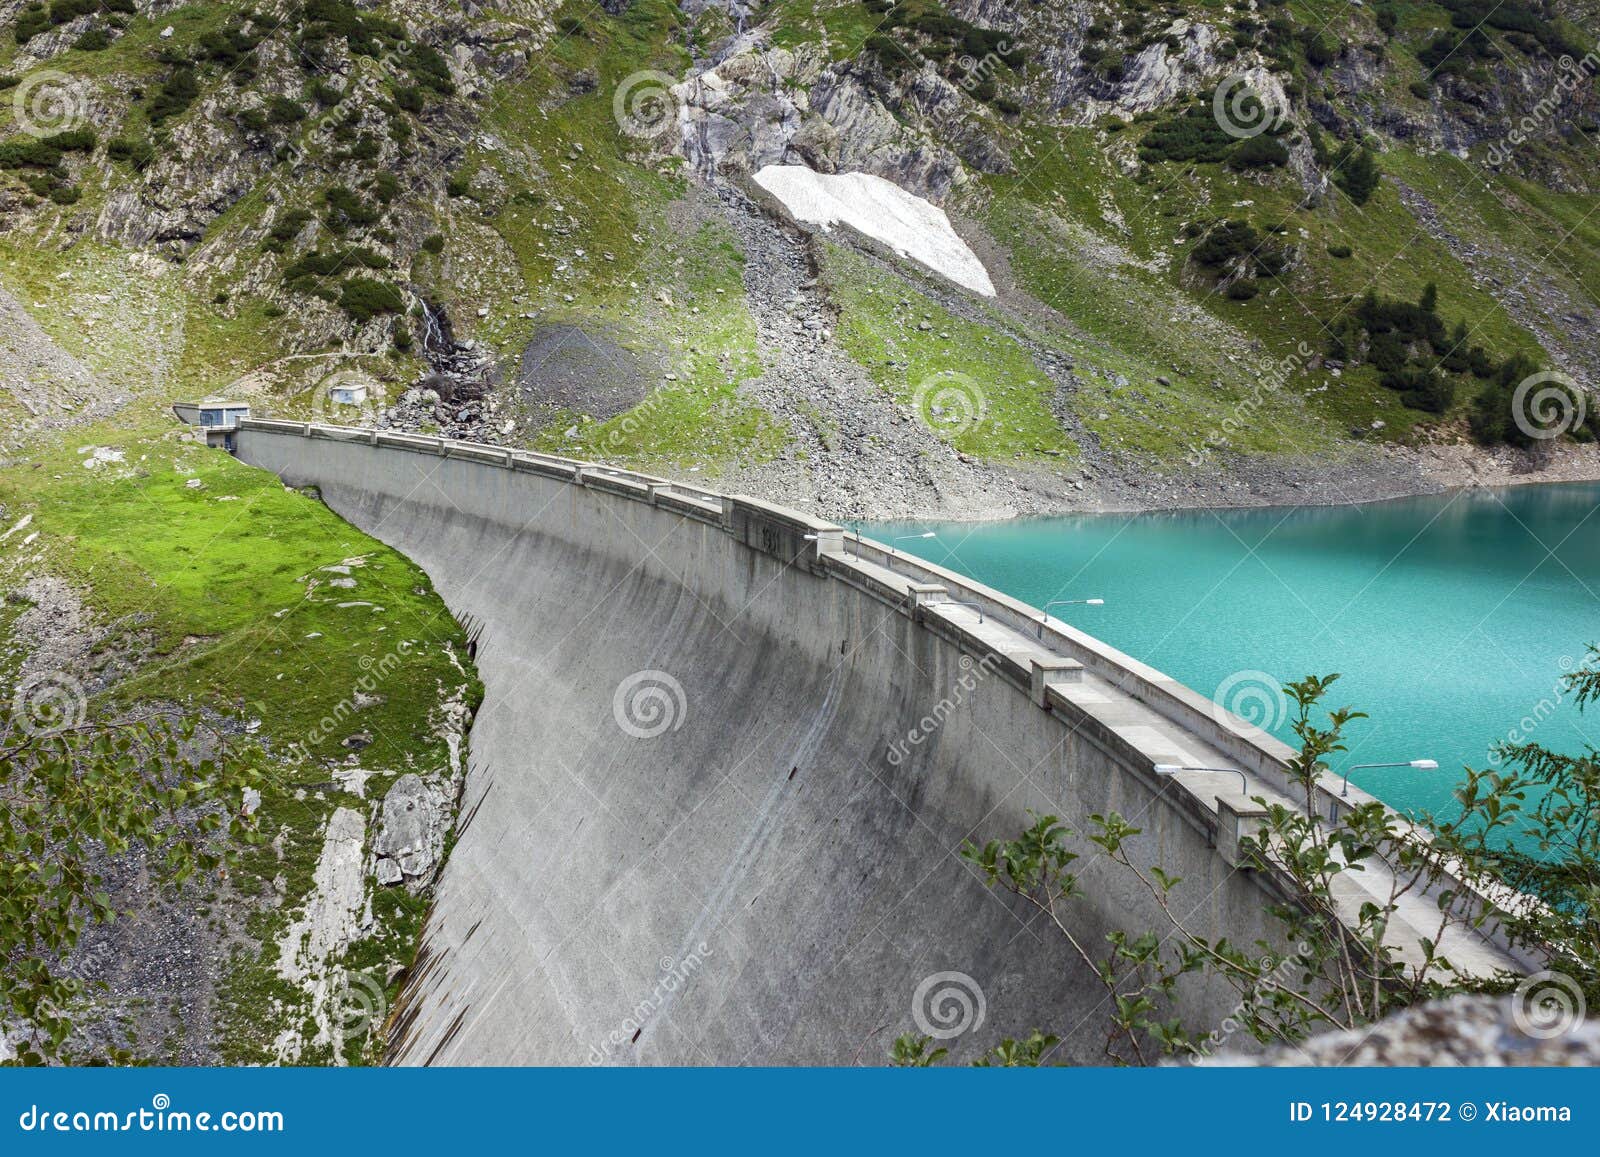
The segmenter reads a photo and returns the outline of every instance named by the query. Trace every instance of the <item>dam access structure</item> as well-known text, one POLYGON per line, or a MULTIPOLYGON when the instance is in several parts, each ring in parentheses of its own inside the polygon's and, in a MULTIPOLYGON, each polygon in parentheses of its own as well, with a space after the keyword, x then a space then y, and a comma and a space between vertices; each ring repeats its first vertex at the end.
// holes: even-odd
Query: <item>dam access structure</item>
MULTIPOLYGON (((1141 830, 1131 855, 1181 878, 1174 905, 1198 934, 1246 945, 1282 938, 1267 908, 1285 894, 1273 872, 1240 867, 1239 843, 1263 814, 1250 797, 1296 806, 1287 747, 1166 676, 1034 608, 958 575, 778 505, 560 457, 428 437, 252 418, 239 424, 237 456, 295 486, 315 486, 330 508, 423 566, 455 615, 472 624, 485 697, 470 734, 471 760, 452 849, 391 1026, 391 1060, 408 1064, 840 1064, 880 1062, 899 1033, 931 1033, 960 1060, 1038 1028, 1064 1037, 1053 1062, 1103 1062, 1108 998, 1101 983, 1034 909, 984 881, 958 853, 964 841, 1014 837, 1040 812, 1081 833, 1091 815, 1118 812, 1141 830), (1239 769, 1240 775, 1155 773, 1158 765, 1239 769)), ((1080 836, 1082 896, 1068 909, 1081 942, 1099 950, 1112 930, 1162 933, 1168 921, 1145 888, 1080 836)), ((1468 972, 1528 967, 1488 930, 1454 933, 1439 950, 1468 972)), ((1179 996, 1188 1027, 1209 1030, 1236 1008, 1239 996, 1220 980, 1187 977, 1179 996)), ((1390 924, 1391 943, 1413 960, 1440 923, 1435 898, 1411 892, 1390 924)), ((1387 900, 1387 875, 1344 873, 1340 903, 1387 900)), ((1328 780, 1315 802, 1327 815, 1371 797, 1328 780)))

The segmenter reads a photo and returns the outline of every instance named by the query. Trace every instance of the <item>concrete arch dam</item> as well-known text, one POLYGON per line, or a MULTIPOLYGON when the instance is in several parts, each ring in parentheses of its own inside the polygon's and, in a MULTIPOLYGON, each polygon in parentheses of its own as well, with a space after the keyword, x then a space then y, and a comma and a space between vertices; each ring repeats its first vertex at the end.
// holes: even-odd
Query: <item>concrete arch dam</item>
MULTIPOLYGON (((1254 812, 1235 777, 1198 773, 1162 780, 1153 764, 1240 767, 1253 794, 1288 800, 1287 750, 1161 674, 1006 596, 775 505, 542 455, 369 431, 249 419, 237 435, 238 456, 297 485, 316 484, 329 507, 422 565, 454 612, 479 624, 476 658, 485 686, 457 833, 396 1018, 392 1060, 408 1064, 879 1063, 898 1033, 967 1030, 946 1040, 957 1060, 1038 1027, 1065 1037, 1058 1061, 1102 1060, 1105 992, 1061 937, 1017 900, 987 887, 957 853, 963 841, 1015 836, 1035 809, 1081 830, 1090 814, 1118 811, 1141 827, 1136 855, 1184 877, 1178 893, 1197 932, 1247 943, 1270 933, 1274 879, 1236 867, 1237 836, 1254 812)), ((1078 931, 1097 951, 1107 930, 1159 931, 1166 921, 1142 888, 1085 843, 1078 931)), ((1195 985, 1182 1000, 1194 1024, 1218 1023, 1238 1001, 1224 986, 1195 985)), ((1433 902, 1419 896, 1394 924, 1401 939, 1438 923, 1433 902)), ((1491 966, 1505 958, 1491 942, 1450 945, 1453 956, 1491 966)))

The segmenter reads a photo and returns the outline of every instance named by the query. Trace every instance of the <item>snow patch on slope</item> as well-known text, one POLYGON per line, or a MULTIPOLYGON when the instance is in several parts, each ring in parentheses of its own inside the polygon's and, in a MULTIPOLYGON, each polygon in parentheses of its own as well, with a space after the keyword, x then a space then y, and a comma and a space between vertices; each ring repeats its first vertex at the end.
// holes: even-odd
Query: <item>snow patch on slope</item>
POLYGON ((797 220, 827 228, 842 223, 937 272, 954 283, 985 296, 996 296, 995 288, 981 261, 957 234, 943 210, 887 180, 867 173, 822 174, 800 165, 768 165, 753 175, 756 182, 777 197, 797 220))

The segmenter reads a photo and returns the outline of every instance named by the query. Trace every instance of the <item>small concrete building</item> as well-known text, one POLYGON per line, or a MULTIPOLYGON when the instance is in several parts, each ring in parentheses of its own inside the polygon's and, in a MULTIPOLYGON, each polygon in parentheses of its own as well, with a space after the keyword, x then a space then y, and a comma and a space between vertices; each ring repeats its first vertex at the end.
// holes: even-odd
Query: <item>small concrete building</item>
POLYGON ((173 404, 173 412, 184 423, 195 427, 194 436, 209 446, 221 446, 230 452, 234 450, 234 434, 240 420, 249 416, 250 408, 248 404, 213 398, 195 402, 178 402, 173 404))
POLYGON ((359 406, 365 403, 367 396, 367 386, 362 383, 345 383, 332 386, 330 390, 330 399, 334 404, 359 406))

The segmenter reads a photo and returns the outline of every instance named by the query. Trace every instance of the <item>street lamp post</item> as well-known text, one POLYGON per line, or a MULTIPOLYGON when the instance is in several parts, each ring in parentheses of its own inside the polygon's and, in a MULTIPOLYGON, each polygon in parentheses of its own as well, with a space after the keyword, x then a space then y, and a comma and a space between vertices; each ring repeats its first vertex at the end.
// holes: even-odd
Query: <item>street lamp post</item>
POLYGON ((1098 598, 1089 598, 1087 599, 1070 599, 1052 600, 1044 604, 1041 610, 1041 618, 1038 625, 1038 635, 1042 639, 1043 629, 1046 621, 1049 617, 1049 608, 1055 606, 1079 605, 1096 606, 1104 606, 1104 599, 1098 598))
POLYGON ((1422 770, 1437 770, 1439 765, 1434 759, 1418 759, 1409 761, 1374 763, 1355 765, 1347 769, 1344 775, 1341 791, 1341 797, 1347 798, 1350 774, 1355 770, 1378 768, 1387 768, 1406 767, 1422 770))
POLYGON ((936 532, 932 531, 918 534, 899 536, 889 539, 889 569, 893 570, 896 555, 895 544, 902 541, 923 540, 937 538, 936 532))
POLYGON ((1231 774, 1240 775, 1242 792, 1248 796, 1248 781, 1243 771, 1235 768, 1229 768, 1156 764, 1153 769, 1158 776, 1173 777, 1182 772, 1205 772, 1231 774))

